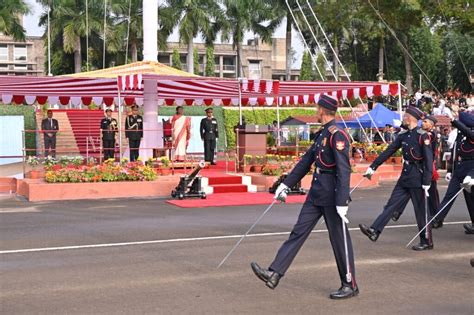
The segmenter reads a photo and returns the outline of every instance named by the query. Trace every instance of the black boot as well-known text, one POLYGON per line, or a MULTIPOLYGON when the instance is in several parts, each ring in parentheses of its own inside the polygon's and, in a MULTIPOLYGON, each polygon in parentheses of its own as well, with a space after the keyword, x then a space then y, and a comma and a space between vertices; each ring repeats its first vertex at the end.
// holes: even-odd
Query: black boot
POLYGON ((357 285, 354 289, 352 286, 348 285, 344 285, 338 290, 334 292, 330 293, 330 298, 333 299, 344 299, 359 295, 359 291, 357 285))
POLYGON ((432 228, 437 229, 441 228, 443 225, 443 221, 439 220, 435 220, 437 219, 433 220, 432 225, 431 223, 432 228))
POLYGON ((470 261, 471 266, 474 267, 474 259, 473 257, 470 261))
POLYGON ((396 222, 397 221, 398 221, 401 215, 401 213, 397 211, 395 211, 392 215, 391 219, 396 222))
POLYGON ((378 238, 380 234, 380 232, 379 232, 374 229, 370 227, 370 228, 363 224, 359 224, 359 227, 362 233, 366 235, 371 241, 375 242, 378 238))
POLYGON ((277 286, 281 277, 278 273, 262 268, 255 262, 251 262, 251 267, 256 276, 266 284, 266 286, 274 290, 277 286))
POLYGON ((474 224, 464 224, 465 232, 467 234, 474 234, 474 224))
POLYGON ((420 243, 416 245, 415 245, 411 248, 416 251, 430 250, 433 249, 433 244, 432 240, 427 240, 425 237, 421 236, 420 237, 420 243))

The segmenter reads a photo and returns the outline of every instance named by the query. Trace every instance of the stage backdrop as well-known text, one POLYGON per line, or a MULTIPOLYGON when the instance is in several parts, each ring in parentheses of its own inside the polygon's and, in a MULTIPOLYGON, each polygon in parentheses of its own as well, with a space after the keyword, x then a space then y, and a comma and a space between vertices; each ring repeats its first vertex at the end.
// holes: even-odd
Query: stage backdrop
MULTIPOLYGON (((203 153, 204 151, 203 141, 201 140, 200 135, 199 129, 201 120, 207 116, 185 116, 191 118, 191 137, 189 145, 187 151, 189 153, 203 153)), ((163 116, 159 115, 157 120, 161 123, 163 118, 164 119, 166 120, 171 118, 171 116, 163 116)))
MULTIPOLYGON (((0 116, 0 156, 22 156, 22 132, 24 129, 24 116, 0 116)), ((0 158, 0 165, 3 165, 12 163, 21 162, 23 158, 0 158)))

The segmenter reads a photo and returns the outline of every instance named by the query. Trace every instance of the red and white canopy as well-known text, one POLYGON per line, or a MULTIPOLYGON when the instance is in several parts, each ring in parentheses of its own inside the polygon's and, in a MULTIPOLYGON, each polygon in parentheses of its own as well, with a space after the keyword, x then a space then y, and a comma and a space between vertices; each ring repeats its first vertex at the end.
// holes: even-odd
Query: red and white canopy
POLYGON ((222 105, 226 106, 239 104, 239 86, 243 105, 276 105, 278 96, 280 105, 290 105, 294 106, 316 103, 321 94, 328 94, 338 98, 348 98, 385 95, 396 95, 398 91, 398 83, 363 82, 320 82, 257 80, 242 80, 213 78, 165 76, 149 75, 142 75, 122 76, 117 79, 107 78, 35 77, 0 76, 0 96, 2 103, 7 104, 13 103, 18 104, 46 104, 77 105, 82 104, 87 106, 93 103, 97 105, 105 104, 107 105, 118 104, 118 91, 121 90, 120 95, 126 105, 136 104, 141 105, 143 101, 143 79, 153 79, 157 81, 157 92, 159 105, 222 105))

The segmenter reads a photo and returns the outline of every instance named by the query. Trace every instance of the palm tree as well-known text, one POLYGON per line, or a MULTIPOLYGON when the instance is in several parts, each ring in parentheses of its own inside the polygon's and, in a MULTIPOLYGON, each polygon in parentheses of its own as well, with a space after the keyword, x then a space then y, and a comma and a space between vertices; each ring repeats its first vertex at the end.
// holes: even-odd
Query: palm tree
POLYGON ((178 26, 180 42, 187 44, 187 72, 194 73, 193 53, 194 51, 193 39, 201 34, 208 45, 212 45, 215 38, 218 23, 224 18, 220 7, 216 0, 166 0, 167 6, 160 10, 160 20, 162 15, 175 18, 160 22, 163 24, 163 31, 169 34, 178 26))
POLYGON ((24 0, 2 0, 2 4, 0 7, 0 32, 8 36, 12 36, 16 40, 24 41, 26 36, 26 31, 22 25, 20 18, 23 15, 27 14, 31 11, 28 6, 24 0))
POLYGON ((232 40, 233 46, 237 51, 238 73, 239 78, 243 76, 242 57, 242 45, 245 32, 252 32, 258 35, 265 43, 271 43, 271 39, 278 22, 272 20, 273 6, 273 1, 255 0, 222 0, 225 10, 225 23, 222 24, 222 40, 227 41, 232 40))

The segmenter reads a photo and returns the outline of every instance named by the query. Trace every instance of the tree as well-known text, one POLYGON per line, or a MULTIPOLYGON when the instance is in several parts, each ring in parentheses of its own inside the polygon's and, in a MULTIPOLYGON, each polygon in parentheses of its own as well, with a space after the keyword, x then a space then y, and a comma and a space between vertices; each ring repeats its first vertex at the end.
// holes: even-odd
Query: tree
POLYGON ((199 75, 200 75, 200 72, 199 57, 198 51, 195 47, 193 55, 194 70, 194 74, 199 75))
POLYGON ((300 80, 303 81, 308 81, 312 80, 313 76, 313 69, 312 62, 310 54, 306 51, 305 51, 302 58, 302 62, 300 72, 300 80))
POLYGON ((16 40, 25 41, 26 35, 26 31, 22 25, 20 18, 22 15, 29 14, 30 10, 28 6, 24 0, 2 0, 2 4, 0 7, 0 32, 8 36, 12 36, 16 40))
POLYGON ((254 0, 223 0, 226 20, 220 25, 222 30, 222 40, 227 41, 232 40, 233 48, 237 51, 238 75, 240 77, 246 76, 243 72, 242 59, 242 47, 245 32, 252 32, 258 35, 263 42, 271 43, 273 33, 278 24, 277 21, 270 21, 272 14, 272 1, 254 0))
POLYGON ((205 76, 210 77, 214 77, 215 75, 215 64, 214 49, 211 47, 207 47, 206 52, 206 61, 205 72, 205 76))
POLYGON ((168 6, 160 11, 175 16, 174 21, 165 24, 166 28, 169 33, 176 27, 178 27, 180 42, 187 44, 187 72, 194 73, 193 53, 194 51, 193 39, 199 35, 202 35, 208 45, 212 45, 216 35, 216 29, 217 22, 223 19, 222 11, 217 1, 209 0, 189 0, 185 1, 179 0, 166 0, 168 6))
POLYGON ((181 60, 180 59, 180 55, 177 49, 175 49, 173 50, 172 59, 172 66, 173 68, 181 70, 182 68, 181 60))

